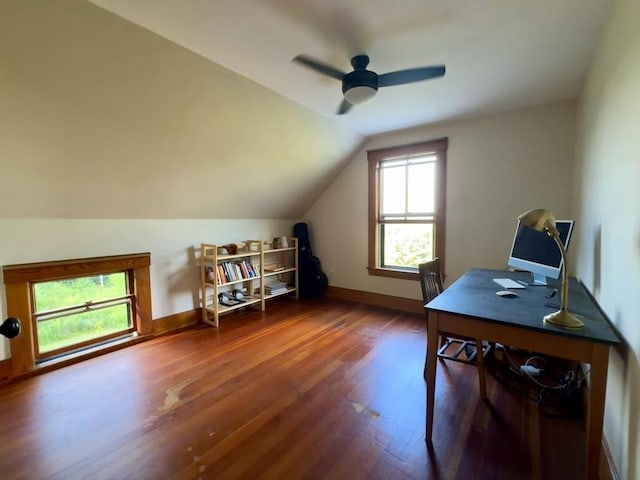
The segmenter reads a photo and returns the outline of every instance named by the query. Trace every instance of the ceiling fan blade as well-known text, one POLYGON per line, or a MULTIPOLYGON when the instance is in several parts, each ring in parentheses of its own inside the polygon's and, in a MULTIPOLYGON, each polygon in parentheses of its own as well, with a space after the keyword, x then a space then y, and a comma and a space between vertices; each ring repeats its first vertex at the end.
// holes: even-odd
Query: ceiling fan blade
POLYGON ((444 65, 438 65, 434 66, 415 68, 392 72, 384 74, 378 76, 378 83, 379 87, 391 86, 404 84, 421 81, 433 78, 444 76, 446 70, 444 65))
POLYGON ((291 60, 295 62, 312 69, 318 72, 336 79, 341 81, 346 73, 340 71, 335 68, 320 62, 306 55, 298 55, 291 60))
POLYGON ((345 99, 343 99, 337 111, 336 110, 336 114, 341 115, 346 113, 350 110, 353 105, 345 99))

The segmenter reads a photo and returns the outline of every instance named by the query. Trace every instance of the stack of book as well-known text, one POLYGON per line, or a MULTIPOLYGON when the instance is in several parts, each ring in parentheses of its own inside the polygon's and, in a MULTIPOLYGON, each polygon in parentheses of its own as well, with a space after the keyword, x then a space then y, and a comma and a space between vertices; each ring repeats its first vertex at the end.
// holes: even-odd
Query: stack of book
POLYGON ((286 283, 282 282, 275 282, 268 285, 265 285, 265 293, 268 295, 274 295, 287 292, 287 287, 286 283))

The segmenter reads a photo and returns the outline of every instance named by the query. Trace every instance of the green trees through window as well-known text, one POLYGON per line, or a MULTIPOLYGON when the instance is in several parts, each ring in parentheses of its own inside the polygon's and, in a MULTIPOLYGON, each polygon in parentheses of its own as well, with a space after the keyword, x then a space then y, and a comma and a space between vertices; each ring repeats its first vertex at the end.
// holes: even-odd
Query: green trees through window
POLYGON ((33 284, 34 316, 36 320, 38 349, 40 353, 45 353, 107 336, 120 332, 126 332, 132 325, 129 290, 126 272, 115 273, 43 282, 33 284))
POLYGON ((382 267, 408 268, 415 269, 419 264, 431 260, 434 249, 433 242, 433 224, 385 224, 380 227, 384 229, 382 237, 384 243, 382 267))

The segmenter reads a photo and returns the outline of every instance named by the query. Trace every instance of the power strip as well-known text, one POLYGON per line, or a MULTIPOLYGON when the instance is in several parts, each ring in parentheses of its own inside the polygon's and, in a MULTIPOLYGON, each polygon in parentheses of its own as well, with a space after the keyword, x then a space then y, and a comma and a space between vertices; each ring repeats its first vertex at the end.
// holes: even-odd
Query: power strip
POLYGON ((520 367, 520 371, 524 374, 532 376, 537 376, 541 373, 542 369, 540 369, 534 366, 530 365, 521 365, 520 367))

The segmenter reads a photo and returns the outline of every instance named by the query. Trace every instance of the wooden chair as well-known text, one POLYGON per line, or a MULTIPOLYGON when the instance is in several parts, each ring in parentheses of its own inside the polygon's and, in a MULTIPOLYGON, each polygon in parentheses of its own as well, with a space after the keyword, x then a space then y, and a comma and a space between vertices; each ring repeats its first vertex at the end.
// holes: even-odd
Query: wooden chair
MULTIPOLYGON (((478 365, 477 352, 477 343, 475 339, 454 337, 446 332, 440 331, 440 346, 437 353, 437 357, 441 359, 450 360, 478 366, 482 384, 484 384, 484 370, 483 365, 478 365)), ((439 259, 436 258, 431 261, 419 265, 419 274, 423 297, 423 301, 425 305, 433 299, 443 291, 443 282, 439 259)), ((492 346, 487 342, 481 342, 485 359, 492 346)), ((426 370, 426 359, 425 361, 425 372, 426 370)))

